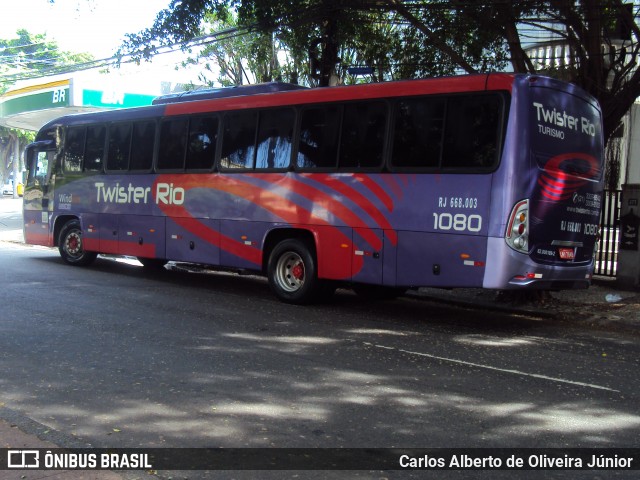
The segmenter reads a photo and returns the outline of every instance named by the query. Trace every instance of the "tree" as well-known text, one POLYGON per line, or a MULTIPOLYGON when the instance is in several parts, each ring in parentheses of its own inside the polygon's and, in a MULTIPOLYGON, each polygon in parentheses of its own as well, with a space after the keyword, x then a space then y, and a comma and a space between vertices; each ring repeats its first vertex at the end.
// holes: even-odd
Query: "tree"
POLYGON ((637 1, 631 8, 621 0, 493 0, 489 2, 471 2, 459 0, 302 0, 293 3, 289 0, 172 0, 168 8, 159 13, 153 26, 137 35, 130 35, 122 50, 149 59, 159 44, 187 42, 197 37, 205 14, 231 8, 237 10, 239 26, 273 33, 300 58, 306 54, 310 75, 322 86, 334 83, 349 46, 357 46, 359 58, 390 63, 375 66, 392 78, 450 74, 456 72, 476 73, 504 69, 508 64, 516 73, 535 73, 539 67, 527 52, 532 29, 565 44, 571 49, 572 63, 565 68, 546 72, 562 77, 579 85, 598 99, 603 109, 605 140, 610 139, 623 117, 640 93, 640 70, 635 68, 640 48, 640 30, 637 23, 637 1), (385 44, 392 56, 382 59, 379 41, 373 41, 382 31, 371 26, 382 21, 394 26, 385 44))
MULTIPOLYGON (((540 68, 527 52, 525 32, 530 29, 540 32, 545 32, 568 52, 569 61, 561 66, 546 70, 547 74, 555 75, 580 86, 599 100, 604 115, 604 135, 607 142, 618 128, 622 119, 640 94, 640 71, 636 67, 640 50, 640 30, 637 23, 638 6, 618 0, 555 0, 544 2, 527 0, 521 1, 494 0, 484 14, 476 17, 481 7, 464 7, 459 9, 460 15, 477 21, 485 31, 493 31, 501 36, 508 47, 509 56, 513 71, 520 73, 536 73, 540 68)), ((465 2, 449 2, 453 5, 465 2)), ((397 4, 398 0, 388 0, 397 4)))
MULTIPOLYGON (((137 34, 129 34, 119 52, 120 56, 131 56, 137 61, 148 60, 164 46, 182 44, 186 49, 193 40, 203 37, 202 25, 209 19, 215 18, 218 24, 222 22, 228 25, 234 22, 232 11, 237 11, 236 32, 255 36, 259 31, 264 37, 254 44, 256 58, 274 60, 274 49, 287 54, 287 60, 281 68, 274 68, 272 72, 281 73, 295 82, 303 78, 307 84, 324 86, 337 83, 341 49, 357 38, 362 38, 363 32, 373 31, 370 11, 342 7, 342 0, 305 0, 293 3, 287 0, 258 1, 254 2, 231 0, 193 0, 183 1, 173 0, 168 8, 159 13, 152 27, 137 34), (257 45, 267 46, 271 51, 260 51, 257 45)), ((224 29, 207 35, 208 40, 228 30, 224 29)), ((367 41, 361 41, 359 45, 367 45, 367 41)), ((216 52, 214 58, 222 57, 216 52)))
MULTIPOLYGON (((32 34, 24 29, 17 29, 16 38, 6 39, 0 39, 0 53, 2 60, 0 64, 0 93, 6 92, 16 80, 26 77, 30 77, 38 73, 43 74, 58 66, 85 62, 94 59, 90 54, 78 54, 60 51, 56 42, 48 40, 45 34, 32 34)), ((20 154, 26 145, 34 139, 34 133, 0 126, 0 179, 4 184, 12 174, 15 179, 21 171, 20 154)))
MULTIPOLYGON (((279 28, 244 31, 238 22, 237 15, 230 11, 225 11, 224 16, 217 13, 205 13, 201 35, 215 37, 215 41, 208 42, 200 49, 194 47, 195 56, 190 56, 183 65, 201 64, 203 69, 199 79, 205 84, 212 85, 216 82, 225 86, 256 82, 285 81, 313 86, 320 84, 320 51, 317 38, 299 34, 296 30, 279 28)), ((346 38, 338 48, 338 64, 330 63, 331 69, 327 69, 327 81, 338 83, 355 83, 358 79, 348 73, 348 67, 355 65, 376 65, 369 77, 374 81, 396 78, 405 78, 392 62, 394 52, 398 51, 402 42, 398 27, 388 23, 380 12, 368 12, 360 27, 356 27, 354 34, 346 38)))
POLYGON ((278 57, 279 52, 284 52, 287 48, 269 31, 255 31, 245 32, 237 25, 237 16, 232 12, 225 11, 222 15, 215 13, 207 13, 203 21, 202 34, 215 36, 215 41, 206 44, 200 48, 193 49, 192 54, 182 65, 185 66, 198 64, 202 66, 202 70, 199 76, 200 81, 210 86, 217 84, 225 86, 241 85, 246 83, 267 82, 283 79, 285 71, 278 57))
POLYGON ((33 34, 24 29, 17 29, 16 38, 6 39, 0 39, 0 85, 0 93, 6 91, 12 83, 24 77, 39 73, 47 73, 56 67, 87 62, 93 60, 92 54, 84 53, 72 53, 59 50, 56 42, 48 40, 45 34, 33 34))

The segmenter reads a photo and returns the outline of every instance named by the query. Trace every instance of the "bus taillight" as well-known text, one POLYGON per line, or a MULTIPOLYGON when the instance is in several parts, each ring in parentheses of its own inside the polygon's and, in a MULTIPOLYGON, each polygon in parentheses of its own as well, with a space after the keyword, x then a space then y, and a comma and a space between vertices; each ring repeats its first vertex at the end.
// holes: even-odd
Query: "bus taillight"
POLYGON ((529 229, 528 222, 528 207, 529 203, 527 199, 517 202, 512 211, 509 220, 505 236, 505 240, 509 246, 517 251, 524 253, 527 253, 528 249, 528 233, 529 229))

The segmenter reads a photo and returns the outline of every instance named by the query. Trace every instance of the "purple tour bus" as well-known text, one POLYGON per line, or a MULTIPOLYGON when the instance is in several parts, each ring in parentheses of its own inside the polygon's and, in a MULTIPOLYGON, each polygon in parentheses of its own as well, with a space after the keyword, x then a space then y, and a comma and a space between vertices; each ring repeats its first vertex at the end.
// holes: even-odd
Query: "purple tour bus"
POLYGON ((45 125, 27 150, 28 178, 24 196, 25 242, 58 247, 65 263, 87 266, 99 253, 135 256, 146 266, 163 265, 169 261, 194 263, 231 271, 250 271, 266 275, 273 292, 283 301, 303 304, 332 293, 339 284, 366 296, 392 296, 412 287, 481 287, 495 289, 564 289, 589 287, 592 275, 602 195, 603 151, 601 112, 596 100, 575 86, 539 76, 491 74, 311 89, 275 83, 165 97, 146 107, 64 116, 45 125))

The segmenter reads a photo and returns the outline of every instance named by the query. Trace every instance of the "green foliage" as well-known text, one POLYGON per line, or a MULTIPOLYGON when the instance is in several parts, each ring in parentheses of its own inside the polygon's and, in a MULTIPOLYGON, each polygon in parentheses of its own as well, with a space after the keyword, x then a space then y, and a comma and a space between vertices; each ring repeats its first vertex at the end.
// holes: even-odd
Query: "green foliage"
POLYGON ((167 9, 161 11, 151 29, 129 37, 121 52, 148 59, 160 45, 190 41, 202 33, 203 21, 209 13, 223 21, 233 12, 237 12, 237 28, 256 36, 248 42, 257 49, 241 54, 247 66, 250 58, 256 61, 255 79, 287 77, 311 85, 325 85, 358 81, 346 73, 349 65, 366 65, 374 68, 373 81, 512 69, 521 73, 535 73, 538 66, 526 53, 527 46, 538 35, 568 44, 576 57, 572 65, 547 70, 546 72, 579 84, 599 100, 605 114, 605 138, 609 138, 640 93, 640 70, 636 68, 640 51, 640 29, 637 21, 638 1, 631 7, 623 0, 526 0, 479 2, 455 0, 173 0, 167 9), (287 61, 268 70, 263 69, 275 56, 268 49, 287 51, 287 61), (261 41, 257 31, 267 36, 261 41))
POLYGON ((237 23, 237 19, 233 12, 226 10, 213 13, 207 13, 204 19, 203 34, 217 35, 216 41, 207 44, 197 51, 197 55, 188 59, 185 64, 199 64, 203 66, 203 70, 200 76, 200 80, 207 85, 219 84, 225 86, 239 85, 247 83, 266 82, 283 79, 283 74, 286 69, 281 66, 278 53, 283 52, 286 47, 269 31, 257 31, 243 32, 237 23))
MULTIPOLYGON (((17 29, 16 38, 6 39, 0 39, 0 55, 2 59, 0 63, 0 94, 6 92, 11 86, 15 79, 19 79, 23 75, 32 75, 39 72, 46 72, 55 66, 81 63, 94 59, 90 54, 78 54, 60 51, 56 42, 48 40, 45 34, 33 34, 24 29, 17 29)), ((19 166, 14 167, 13 163, 23 148, 35 138, 35 133, 22 130, 0 127, 0 177, 7 179, 11 171, 20 172, 19 166), (19 142, 18 152, 15 151, 17 138, 19 142)))
POLYGON ((120 56, 131 55, 138 61, 149 59, 163 46, 187 43, 203 35, 214 36, 231 28, 248 38, 227 37, 212 43, 199 53, 199 59, 208 56, 217 63, 207 65, 207 78, 219 66, 225 74, 220 80, 222 84, 245 82, 252 76, 256 82, 281 78, 310 85, 326 85, 355 81, 347 73, 348 66, 365 65, 375 68, 370 80, 379 81, 392 79, 451 74, 460 70, 460 63, 432 39, 439 38, 468 61, 473 71, 487 71, 503 68, 508 60, 502 33, 472 20, 490 14, 489 7, 463 2, 461 7, 453 9, 450 2, 438 1, 415 2, 356 0, 298 0, 173 0, 166 9, 159 13, 152 27, 136 34, 130 34, 119 52, 120 56), (241 64, 252 73, 243 79, 239 72, 241 64), (425 27, 417 30, 406 15, 425 27), (403 3, 412 4, 411 11, 403 3))
POLYGON ((79 54, 60 51, 55 41, 48 40, 45 34, 33 34, 24 29, 18 29, 16 33, 17 37, 9 39, 0 39, 0 53, 2 60, 0 64, 0 93, 6 91, 11 83, 5 79, 9 78, 12 81, 20 78, 20 74, 32 74, 36 72, 45 72, 55 66, 68 65, 90 61, 94 58, 85 52, 79 54))
POLYGON ((130 56, 138 63, 143 60, 150 60, 160 47, 184 43, 202 34, 202 24, 207 14, 218 13, 223 19, 226 11, 224 2, 203 0, 172 0, 166 9, 159 12, 153 26, 136 34, 127 34, 125 41, 116 54, 121 58, 126 55, 130 56))
POLYGON ((15 159, 19 157, 19 152, 23 151, 24 147, 35 139, 35 132, 30 132, 22 130, 12 129, 0 126, 0 184, 4 184, 10 177, 12 173, 21 171, 20 165, 14 166, 15 159), (18 141, 18 152, 15 151, 16 143, 16 138, 18 141))

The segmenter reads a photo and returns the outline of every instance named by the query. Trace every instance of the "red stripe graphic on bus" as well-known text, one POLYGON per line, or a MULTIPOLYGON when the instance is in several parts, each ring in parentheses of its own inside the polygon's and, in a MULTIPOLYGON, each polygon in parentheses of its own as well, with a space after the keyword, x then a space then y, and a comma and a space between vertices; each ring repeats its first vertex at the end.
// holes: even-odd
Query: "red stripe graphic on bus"
MULTIPOLYGON (((357 205, 363 210, 384 230, 386 235, 390 240, 393 245, 397 245, 397 236, 395 232, 386 217, 373 205, 371 201, 362 194, 333 175, 325 174, 303 174, 302 176, 306 178, 310 178, 330 188, 343 195, 357 205)), ((388 210, 393 210, 393 202, 390 209, 388 210)))
MULTIPOLYGON (((321 225, 330 228, 336 238, 343 244, 352 245, 352 240, 328 222, 318 217, 303 207, 294 204, 284 197, 271 191, 229 176, 222 178, 216 175, 207 176, 199 175, 185 175, 180 177, 180 185, 186 191, 197 188, 212 189, 230 194, 249 201, 278 216, 291 225, 310 223, 314 225, 321 225)), ((212 244, 230 253, 260 266, 262 253, 260 249, 250 246, 226 236, 204 225, 191 215, 183 205, 171 205, 159 203, 161 210, 175 222, 192 233, 212 244), (220 240, 216 241, 218 235, 220 240)), ((345 265, 341 267, 340 278, 350 278, 352 273, 356 274, 363 268, 363 259, 355 257, 352 265, 345 265)), ((172 177, 169 175, 157 177, 156 183, 164 182, 169 183, 178 181, 172 177)))
POLYGON ((388 187, 399 200, 403 197, 403 189, 397 180, 398 175, 381 175, 382 180, 386 183, 388 187))
POLYGON ((599 161, 594 157, 590 155, 582 153, 568 153, 553 157, 547 161, 544 167, 543 172, 538 180, 538 184, 541 188, 541 194, 546 198, 553 201, 562 201, 571 198, 573 194, 590 180, 596 178, 600 173, 599 161))
MULTIPOLYGON (((268 181, 274 178, 278 179, 277 186, 286 188, 290 191, 307 199, 317 204, 328 211, 333 215, 341 220, 344 224, 359 228, 365 228, 360 233, 365 241, 375 250, 381 250, 382 246, 382 241, 369 229, 370 227, 359 217, 340 201, 318 189, 289 177, 284 178, 267 174, 255 174, 253 177, 268 181)), ((301 223, 299 220, 289 223, 301 223)))
POLYGON ((257 266, 261 266, 262 254, 261 250, 252 246, 248 246, 241 242, 227 236, 205 225, 197 219, 189 215, 184 208, 176 206, 169 206, 169 209, 163 208, 164 212, 170 215, 172 221, 188 231, 225 251, 254 264, 257 266), (171 211, 169 214, 167 210, 171 211))
MULTIPOLYGON (((387 192, 377 183, 368 175, 354 174, 354 179, 360 182, 380 200, 385 206, 389 212, 393 212, 394 208, 394 204, 393 200, 387 192)), ((400 190, 400 196, 403 194, 400 190)))

